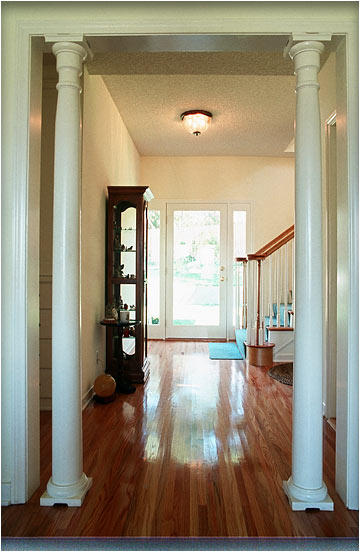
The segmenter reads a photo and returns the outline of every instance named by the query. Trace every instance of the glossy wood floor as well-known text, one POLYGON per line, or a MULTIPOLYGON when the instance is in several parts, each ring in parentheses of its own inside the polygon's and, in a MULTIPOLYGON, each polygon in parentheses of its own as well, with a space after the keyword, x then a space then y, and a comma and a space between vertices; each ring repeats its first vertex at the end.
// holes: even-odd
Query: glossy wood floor
POLYGON ((51 422, 49 413, 42 413, 41 463, 42 485, 26 505, 11 506, 2 509, 3 536, 267 536, 356 536, 358 532, 358 514, 347 510, 334 490, 334 455, 335 433, 328 423, 324 423, 324 478, 335 504, 335 512, 312 511, 293 513, 282 490, 282 481, 290 476, 291 456, 291 388, 270 378, 265 369, 249 366, 243 361, 213 361, 208 359, 208 344, 201 342, 150 342, 151 376, 145 386, 138 385, 135 395, 118 395, 115 402, 105 405, 91 403, 84 413, 84 471, 95 480, 81 508, 69 508, 65 506, 39 507, 39 500, 50 475, 51 437, 51 422))

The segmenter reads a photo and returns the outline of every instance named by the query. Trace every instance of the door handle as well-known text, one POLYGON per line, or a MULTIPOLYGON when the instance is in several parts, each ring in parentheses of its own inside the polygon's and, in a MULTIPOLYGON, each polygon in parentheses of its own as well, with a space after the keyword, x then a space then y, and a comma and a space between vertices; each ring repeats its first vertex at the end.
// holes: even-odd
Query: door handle
POLYGON ((223 282, 225 279, 225 277, 223 276, 220 277, 220 282, 223 282))
POLYGON ((225 266, 220 266, 220 271, 224 271, 225 270, 225 266))

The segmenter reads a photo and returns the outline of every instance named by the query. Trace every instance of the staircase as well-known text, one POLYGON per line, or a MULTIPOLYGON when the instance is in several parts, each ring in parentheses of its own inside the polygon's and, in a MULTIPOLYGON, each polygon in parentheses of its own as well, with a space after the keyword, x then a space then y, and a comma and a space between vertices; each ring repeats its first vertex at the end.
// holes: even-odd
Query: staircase
POLYGON ((271 366, 273 362, 287 362, 293 360, 295 307, 294 242, 294 226, 291 226, 255 253, 246 257, 236 258, 237 284, 236 300, 237 304, 237 327, 235 331, 237 344, 241 352, 245 353, 250 364, 261 366, 271 366))

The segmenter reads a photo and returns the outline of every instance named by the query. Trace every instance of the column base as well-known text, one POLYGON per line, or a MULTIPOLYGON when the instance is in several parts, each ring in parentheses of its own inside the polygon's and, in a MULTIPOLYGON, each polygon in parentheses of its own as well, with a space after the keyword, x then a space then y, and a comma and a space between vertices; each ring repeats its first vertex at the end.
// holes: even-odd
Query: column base
POLYGON ((65 504, 71 507, 77 507, 81 506, 89 489, 92 485, 93 479, 88 477, 83 473, 80 482, 75 485, 65 486, 55 485, 52 481, 51 477, 48 483, 47 489, 40 498, 40 506, 52 506, 56 504, 65 504), (51 495, 49 492, 51 489, 51 495))
POLYGON ((304 511, 307 509, 317 509, 325 511, 334 511, 334 503, 326 491, 325 497, 320 500, 314 497, 314 500, 309 499, 307 500, 296 498, 292 492, 292 487, 293 485, 291 477, 288 481, 283 481, 283 489, 288 498, 292 511, 304 511))

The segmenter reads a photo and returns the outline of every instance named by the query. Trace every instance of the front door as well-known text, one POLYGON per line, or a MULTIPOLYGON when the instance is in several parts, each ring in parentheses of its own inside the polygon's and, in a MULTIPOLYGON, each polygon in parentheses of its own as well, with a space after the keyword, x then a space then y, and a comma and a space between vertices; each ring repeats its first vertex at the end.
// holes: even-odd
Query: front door
POLYGON ((226 258, 227 206, 223 204, 178 204, 168 203, 167 211, 166 312, 166 338, 226 338, 226 258))

